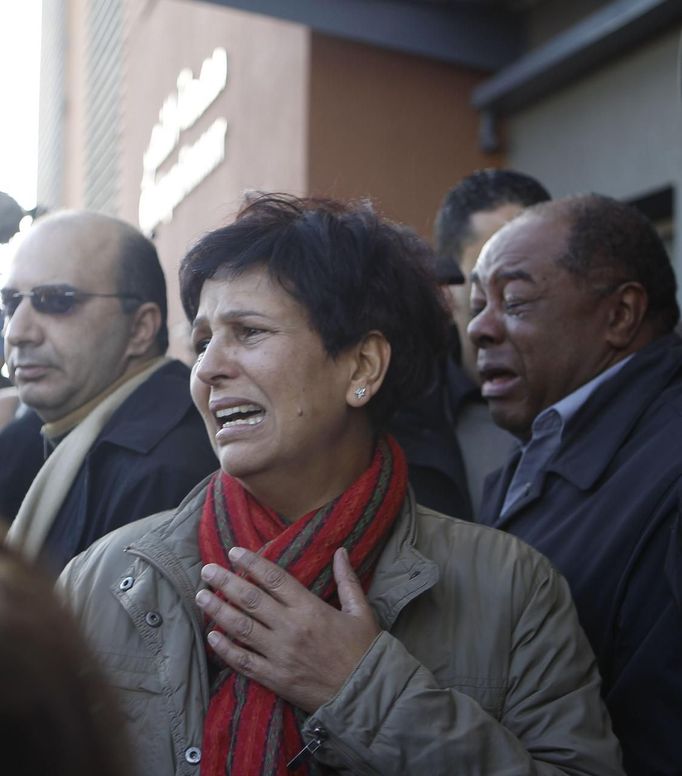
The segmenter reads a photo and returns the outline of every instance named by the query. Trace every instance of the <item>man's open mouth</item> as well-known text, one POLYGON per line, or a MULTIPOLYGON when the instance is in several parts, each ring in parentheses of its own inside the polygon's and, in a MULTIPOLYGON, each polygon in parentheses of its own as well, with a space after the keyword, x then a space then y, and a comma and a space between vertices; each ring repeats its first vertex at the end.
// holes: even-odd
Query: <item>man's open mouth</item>
POLYGON ((478 370, 481 378, 481 387, 482 397, 490 399, 504 396, 515 384, 518 378, 517 374, 511 370, 500 367, 486 367, 478 370))
POLYGON ((262 422, 265 416, 265 412, 262 407, 254 404, 242 404, 235 406, 217 410, 215 414, 219 426, 224 429, 234 427, 240 425, 255 425, 262 422))
POLYGON ((516 377, 516 374, 510 370, 502 368, 492 368, 488 369, 484 369, 479 372, 483 382, 488 382, 493 383, 505 381, 516 377))

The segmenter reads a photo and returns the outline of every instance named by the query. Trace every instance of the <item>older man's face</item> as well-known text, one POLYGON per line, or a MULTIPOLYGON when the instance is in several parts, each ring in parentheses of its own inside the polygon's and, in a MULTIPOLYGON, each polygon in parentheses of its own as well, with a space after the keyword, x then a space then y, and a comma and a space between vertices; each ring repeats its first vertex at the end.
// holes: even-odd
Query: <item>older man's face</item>
MULTIPOLYGON (((5 352, 10 376, 17 388, 22 402, 35 409, 46 422, 60 419, 89 401, 107 388, 124 373, 128 362, 127 350, 131 333, 131 316, 123 314, 120 299, 93 297, 84 300, 64 314, 50 314, 36 311, 28 298, 23 298, 4 324, 5 352)), ((93 231, 93 225, 63 223, 38 225, 19 248, 2 287, 26 294, 36 287, 48 285, 67 285, 86 292, 113 293, 117 292, 115 247, 93 231)))
POLYGON ((523 211, 523 207, 516 203, 506 203, 490 210, 476 212, 471 215, 469 224, 470 236, 463 247, 459 262, 459 266, 465 278, 465 282, 461 285, 449 287, 453 302, 454 317, 461 337, 463 367, 472 380, 477 381, 476 362, 476 351, 471 342, 466 336, 466 332, 470 317, 471 273, 482 248, 489 238, 513 218, 523 211))
POLYGON ((609 366, 609 347, 605 337, 609 316, 609 300, 597 295, 555 261, 566 251, 567 226, 547 216, 532 215, 520 217, 499 231, 486 245, 474 268, 471 297, 472 320, 467 331, 478 352, 477 366, 482 385, 482 394, 487 399, 495 423, 522 438, 528 438, 534 418, 543 410, 575 390, 609 366))

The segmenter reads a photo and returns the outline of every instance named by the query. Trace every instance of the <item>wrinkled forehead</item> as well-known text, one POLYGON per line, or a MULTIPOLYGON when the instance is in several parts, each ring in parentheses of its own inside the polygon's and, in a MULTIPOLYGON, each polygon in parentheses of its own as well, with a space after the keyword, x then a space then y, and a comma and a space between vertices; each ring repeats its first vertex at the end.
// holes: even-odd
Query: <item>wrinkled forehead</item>
POLYGON ((0 285, 26 291, 38 285, 65 284, 91 291, 114 291, 117 284, 117 271, 116 250, 118 237, 105 228, 92 223, 74 220, 48 222, 38 225, 29 231, 17 249, 0 285))
POLYGON ((541 272, 546 269, 554 268, 558 259, 566 252, 569 229, 565 222, 549 216, 530 214, 522 214, 495 233, 485 244, 482 249, 473 271, 474 282, 483 285, 498 276, 517 270, 541 272))

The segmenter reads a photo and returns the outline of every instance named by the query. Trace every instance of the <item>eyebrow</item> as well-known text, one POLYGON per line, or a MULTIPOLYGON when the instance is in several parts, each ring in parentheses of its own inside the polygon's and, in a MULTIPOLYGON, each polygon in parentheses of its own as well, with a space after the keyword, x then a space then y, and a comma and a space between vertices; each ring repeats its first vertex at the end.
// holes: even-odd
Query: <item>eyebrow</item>
MULTIPOLYGON (((506 281, 522 280, 536 285, 536 281, 531 274, 526 271, 518 269, 514 270, 507 270, 503 269, 495 274, 496 278, 506 281)), ((478 272, 473 272, 471 276, 471 282, 480 285, 480 278, 478 272)))
MULTIPOLYGON (((221 314, 219 317, 220 322, 227 323, 246 317, 256 317, 271 320, 270 316, 255 310, 247 309, 237 309, 221 314)), ((192 323, 192 330, 193 330, 207 322, 206 316, 197 316, 192 323)))
MULTIPOLYGON (((76 291, 81 290, 70 283, 38 283, 30 288, 26 293, 30 293, 38 289, 56 289, 72 291, 76 291)), ((5 292, 20 293, 18 288, 10 285, 5 285, 0 287, 0 291, 5 292)))
POLYGON ((535 284, 536 282, 532 275, 526 271, 518 269, 519 270, 503 270, 498 273, 497 277, 507 281, 516 280, 523 280, 535 284))

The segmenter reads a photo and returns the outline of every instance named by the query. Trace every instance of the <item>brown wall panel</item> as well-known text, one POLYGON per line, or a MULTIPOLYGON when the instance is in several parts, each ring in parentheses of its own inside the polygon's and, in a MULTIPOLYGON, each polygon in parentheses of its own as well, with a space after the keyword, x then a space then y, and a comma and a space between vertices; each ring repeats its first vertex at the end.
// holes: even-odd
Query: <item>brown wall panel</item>
POLYGON ((152 4, 127 0, 128 7, 123 119, 125 140, 123 144, 121 216, 137 224, 143 156, 164 100, 175 90, 176 79, 182 68, 190 68, 196 79, 203 61, 218 47, 225 48, 228 56, 228 78, 226 88, 191 127, 181 132, 178 146, 159 168, 159 175, 166 172, 178 161, 179 147, 193 145, 218 117, 228 121, 224 160, 175 208, 171 222, 157 226, 155 241, 165 268, 169 290, 169 306, 173 352, 180 355, 185 324, 179 303, 177 267, 188 246, 206 231, 228 222, 236 212, 245 189, 286 190, 305 194, 307 175, 308 28, 297 25, 190 0, 160 0, 152 4))
POLYGON ((499 165, 500 156, 484 154, 478 149, 478 115, 469 105, 471 90, 484 78, 481 74, 438 62, 353 43, 313 33, 311 47, 309 190, 312 194, 340 197, 371 197, 386 215, 411 225, 427 237, 431 236, 434 215, 445 192, 464 175, 479 167, 499 165))

